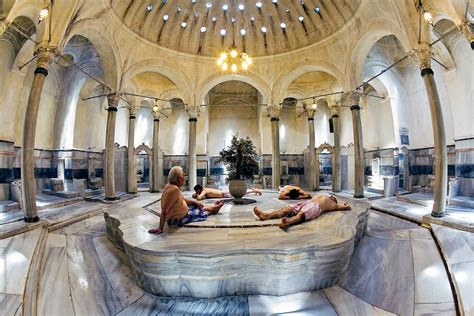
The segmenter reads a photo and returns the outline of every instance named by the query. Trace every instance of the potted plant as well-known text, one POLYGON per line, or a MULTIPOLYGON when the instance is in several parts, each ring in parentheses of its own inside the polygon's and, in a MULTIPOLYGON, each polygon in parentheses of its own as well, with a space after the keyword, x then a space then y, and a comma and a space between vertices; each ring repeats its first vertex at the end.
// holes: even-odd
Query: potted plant
POLYGON ((229 192, 237 199, 243 198, 247 190, 246 181, 253 179, 253 175, 258 172, 258 163, 257 161, 258 155, 252 142, 249 137, 239 139, 236 135, 232 135, 231 145, 220 151, 218 162, 222 162, 225 166, 228 172, 228 176, 225 181, 229 183, 229 192))

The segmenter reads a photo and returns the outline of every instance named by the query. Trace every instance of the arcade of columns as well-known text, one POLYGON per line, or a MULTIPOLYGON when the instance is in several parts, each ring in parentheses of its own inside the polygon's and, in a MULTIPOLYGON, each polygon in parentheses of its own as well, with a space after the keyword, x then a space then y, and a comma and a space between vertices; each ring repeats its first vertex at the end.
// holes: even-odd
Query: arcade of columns
MULTIPOLYGON (((36 191, 34 175, 34 145, 39 106, 43 88, 49 66, 57 54, 54 46, 41 43, 35 48, 36 62, 36 68, 27 105, 22 150, 22 180, 23 202, 26 222, 35 222, 39 220, 36 204, 36 191)), ((414 50, 425 86, 430 108, 435 142, 435 190, 432 216, 441 217, 445 215, 447 171, 447 152, 442 110, 433 71, 431 67, 431 49, 429 42, 430 24, 422 22, 421 39, 420 44, 414 50)), ((352 91, 346 92, 342 99, 341 106, 349 106, 352 114, 355 158, 355 181, 354 198, 364 198, 364 156, 359 99, 360 93, 352 91)), ((105 154, 105 178, 106 198, 110 200, 117 199, 115 190, 114 177, 114 143, 117 108, 120 98, 120 93, 110 93, 108 97, 108 109, 105 154)), ((196 125, 199 115, 200 106, 189 106, 187 110, 189 117, 189 187, 193 187, 196 183, 196 125)), ((137 107, 130 107, 129 111, 128 172, 128 193, 137 193, 134 152, 134 130, 137 107)), ((272 148, 272 170, 280 170, 279 127, 280 105, 269 105, 267 109, 271 120, 272 148)), ((334 128, 334 146, 333 181, 332 188, 335 193, 341 190, 340 162, 339 116, 335 111, 332 116, 334 128)), ((156 193, 159 187, 158 152, 159 113, 154 113, 153 138, 153 155, 151 191, 156 193)), ((309 142, 310 148, 314 148, 314 111, 308 109, 309 142)), ((275 189, 280 183, 280 174, 273 172, 272 179, 272 184, 275 189)), ((310 178, 310 189, 316 189, 316 174, 312 174, 310 178)), ((316 162, 314 150, 310 150, 310 166, 314 167, 316 162)), ((462 28, 463 33, 472 41, 472 34, 462 28)), ((6 25, 3 21, 0 27, 0 35, 6 29, 6 25)), ((311 168, 310 172, 314 173, 315 168, 311 168)))

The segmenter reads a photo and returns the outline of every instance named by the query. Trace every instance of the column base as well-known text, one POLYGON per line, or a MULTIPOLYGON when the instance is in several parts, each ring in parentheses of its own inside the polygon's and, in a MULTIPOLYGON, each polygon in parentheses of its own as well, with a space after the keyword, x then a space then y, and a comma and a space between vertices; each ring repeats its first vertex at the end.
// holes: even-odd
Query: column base
POLYGON ((342 190, 331 190, 332 192, 337 193, 342 192, 342 190))
POLYGON ((137 194, 139 192, 134 191, 136 192, 127 192, 127 194, 137 194))
POLYGON ((445 216, 448 213, 445 211, 441 213, 431 212, 431 216, 436 218, 440 218, 445 216))
POLYGON ((109 201, 113 201, 120 200, 120 197, 116 196, 112 196, 114 197, 106 197, 105 200, 109 201))
POLYGON ((159 190, 151 190, 148 192, 153 193, 158 193, 161 191, 159 190))
POLYGON ((24 221, 27 223, 34 223, 39 221, 39 217, 37 216, 32 218, 24 217, 24 221))
POLYGON ((360 195, 358 195, 354 194, 353 197, 356 198, 364 198, 364 194, 360 195))

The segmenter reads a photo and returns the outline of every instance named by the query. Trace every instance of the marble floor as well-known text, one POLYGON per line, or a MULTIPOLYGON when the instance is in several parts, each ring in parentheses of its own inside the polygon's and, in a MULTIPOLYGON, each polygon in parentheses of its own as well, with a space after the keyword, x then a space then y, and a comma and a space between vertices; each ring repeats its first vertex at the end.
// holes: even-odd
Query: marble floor
MULTIPOLYGON (((44 225, 4 238, 0 239, 0 315, 21 315, 29 298, 37 297, 34 305, 39 315, 124 315, 205 314, 250 315, 284 314, 288 313, 306 315, 473 315, 473 289, 474 279, 473 234, 448 227, 434 224, 428 229, 407 220, 374 210, 370 211, 368 232, 354 252, 347 272, 338 284, 320 291, 299 293, 276 297, 259 295, 222 297, 214 299, 175 298, 154 296, 146 293, 134 283, 127 257, 107 238, 102 210, 127 212, 132 219, 135 212, 154 208, 160 194, 140 193, 138 197, 112 205, 83 202, 70 206, 62 212, 75 212, 75 207, 90 215, 81 220, 73 221, 63 213, 48 219, 44 225), (35 270, 40 272, 37 287, 26 286, 35 270), (42 260, 32 260, 37 256, 42 256, 42 260)), ((264 197, 274 198, 275 193, 264 192, 264 197)))
POLYGON ((441 218, 436 218, 431 215, 432 207, 400 200, 395 197, 390 197, 371 201, 372 207, 374 209, 382 211, 420 223, 441 225, 469 232, 474 233, 474 209, 456 206, 447 206, 446 208, 447 214, 441 218))

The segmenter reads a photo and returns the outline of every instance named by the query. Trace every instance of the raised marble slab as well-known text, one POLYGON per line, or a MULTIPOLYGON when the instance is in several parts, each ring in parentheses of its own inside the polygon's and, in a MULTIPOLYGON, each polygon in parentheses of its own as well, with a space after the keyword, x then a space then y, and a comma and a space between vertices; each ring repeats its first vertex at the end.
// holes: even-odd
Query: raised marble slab
MULTIPOLYGON (((155 236, 147 233, 148 229, 158 226, 159 217, 145 210, 137 211, 133 214, 122 212, 104 212, 108 237, 119 248, 125 251, 130 261, 132 271, 137 284, 147 292, 162 296, 210 298, 240 294, 248 294, 283 295, 305 291, 312 291, 334 286, 347 269, 355 245, 359 242, 366 230, 370 204, 364 201, 350 202, 353 210, 327 213, 317 219, 292 227, 285 232, 274 226, 277 221, 260 222, 254 218, 252 210, 255 205, 238 206, 231 205, 207 221, 180 228, 173 233, 155 236)), ((274 194, 257 197, 258 205, 263 210, 284 205, 274 194)), ((159 212, 159 208, 156 204, 150 206, 159 212)))

